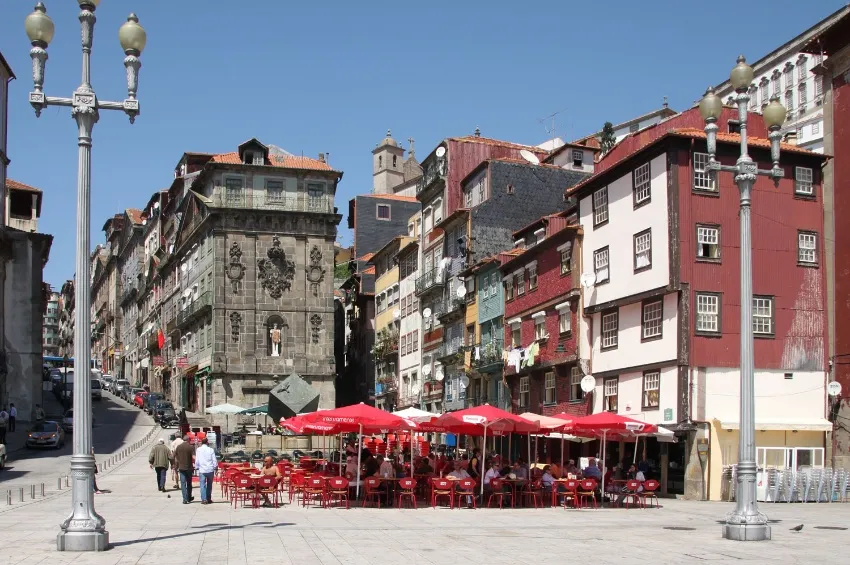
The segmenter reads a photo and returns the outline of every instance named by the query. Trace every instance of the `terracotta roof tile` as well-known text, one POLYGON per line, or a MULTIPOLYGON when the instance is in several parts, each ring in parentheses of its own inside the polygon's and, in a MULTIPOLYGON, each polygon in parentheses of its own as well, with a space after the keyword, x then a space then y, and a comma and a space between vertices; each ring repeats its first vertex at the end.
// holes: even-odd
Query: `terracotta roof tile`
POLYGON ((374 275, 376 272, 376 270, 374 266, 369 266, 371 267, 368 267, 361 272, 364 274, 370 274, 374 275))
MULTIPOLYGON (((287 156, 269 155, 271 166, 283 168, 325 171, 333 171, 334 169, 328 164, 319 160, 300 156, 287 156)), ((232 164, 243 164, 237 152, 229 152, 231 153, 218 154, 214 155, 211 161, 215 163, 232 164)))
POLYGON ((7 177, 6 182, 6 188, 9 189, 19 190, 40 193, 43 192, 39 189, 12 179, 7 177))
POLYGON ((521 149, 527 149, 535 153, 545 154, 547 152, 538 147, 510 142, 489 138, 472 135, 451 138, 448 138, 454 141, 463 142, 481 143, 481 144, 498 146, 521 149))
POLYGON ((135 224, 142 224, 144 219, 143 212, 137 209, 126 209, 127 215, 131 221, 135 224))
POLYGON ((409 202, 418 202, 417 198, 412 196, 408 196, 393 194, 365 194, 363 195, 359 195, 364 197, 381 199, 402 201, 409 202))
MULTIPOLYGON (((670 130, 669 134, 684 137, 703 139, 707 138, 704 130, 693 128, 679 128, 670 130)), ((740 144, 740 135, 736 133, 717 132, 717 141, 722 142, 740 144)), ((812 155, 819 154, 795 145, 781 142, 780 147, 782 151, 812 155)), ((762 138, 748 136, 747 141, 749 146, 770 149, 770 140, 762 138)))

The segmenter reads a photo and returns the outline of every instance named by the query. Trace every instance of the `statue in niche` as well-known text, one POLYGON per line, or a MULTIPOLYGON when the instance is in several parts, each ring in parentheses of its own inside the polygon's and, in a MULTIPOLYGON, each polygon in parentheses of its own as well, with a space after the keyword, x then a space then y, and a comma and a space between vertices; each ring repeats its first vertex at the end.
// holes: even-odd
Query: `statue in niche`
POLYGON ((271 342, 271 357, 280 357, 281 335, 281 330, 276 322, 269 331, 270 338, 271 342))

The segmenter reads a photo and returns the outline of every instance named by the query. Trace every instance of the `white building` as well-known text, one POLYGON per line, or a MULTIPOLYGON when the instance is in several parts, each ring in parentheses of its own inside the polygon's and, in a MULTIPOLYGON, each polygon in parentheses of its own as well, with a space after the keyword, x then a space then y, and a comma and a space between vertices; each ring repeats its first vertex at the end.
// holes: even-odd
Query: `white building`
MULTIPOLYGON (((628 135, 659 123, 664 120, 677 114, 677 112, 669 107, 666 96, 663 102, 662 107, 647 113, 613 125, 615 141, 618 142, 628 135)), ((592 134, 574 141, 571 145, 587 146, 593 144, 592 138, 599 142, 602 136, 602 129, 592 134)))
MULTIPOLYGON (((816 152, 823 153, 823 104, 824 92, 823 77, 811 71, 825 60, 824 55, 811 55, 800 52, 804 46, 850 11, 850 5, 839 10, 755 62, 747 61, 754 68, 754 80, 749 89, 750 101, 750 111, 760 112, 772 96, 777 96, 789 112, 783 133, 795 136, 797 145, 816 152)), ((728 79, 714 88, 727 105, 731 105, 734 92, 728 79)))
POLYGON ((421 213, 416 213, 408 222, 408 236, 415 239, 400 250, 397 256, 399 271, 398 277, 401 300, 400 313, 400 332, 402 339, 399 355, 399 380, 397 405, 399 409, 411 406, 419 408, 425 379, 420 370, 422 337, 421 331, 422 319, 419 309, 419 301, 415 291, 416 280, 419 275, 419 241, 421 226, 421 213))

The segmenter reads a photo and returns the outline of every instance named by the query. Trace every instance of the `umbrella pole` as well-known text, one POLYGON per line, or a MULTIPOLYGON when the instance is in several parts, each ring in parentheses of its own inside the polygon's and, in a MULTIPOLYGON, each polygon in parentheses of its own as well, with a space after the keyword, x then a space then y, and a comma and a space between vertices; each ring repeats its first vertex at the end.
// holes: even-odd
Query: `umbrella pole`
POLYGON ((560 460, 560 470, 562 477, 558 477, 563 479, 564 471, 564 444, 565 446, 564 433, 562 429, 561 436, 561 447, 560 451, 561 455, 560 460))
POLYGON ((511 463, 513 462, 512 453, 512 433, 509 433, 508 438, 509 439, 508 444, 508 459, 511 463))
POLYGON ((607 430, 603 430, 602 457, 602 478, 601 483, 602 487, 600 500, 601 506, 604 506, 605 488, 606 457, 606 446, 607 430))
POLYGON ((339 458, 339 476, 342 477, 343 475, 343 470, 344 460, 343 458, 344 454, 342 450, 343 436, 341 432, 338 446, 339 458))
POLYGON ((357 469, 357 478, 356 495, 356 499, 359 499, 360 483, 360 471, 362 452, 362 422, 359 427, 358 439, 358 443, 359 449, 358 448, 357 469))
POLYGON ((633 464, 636 464, 637 452, 637 450, 639 443, 640 436, 636 436, 636 441, 635 445, 634 450, 633 464))
MULTIPOLYGON (((480 490, 481 494, 481 499, 482 505, 484 502, 484 490, 485 458, 486 460, 485 453, 487 452, 483 452, 481 459, 481 475, 480 473, 481 481, 481 486, 480 490)), ((483 442, 486 447, 486 438, 487 424, 485 423, 484 427, 483 442)))

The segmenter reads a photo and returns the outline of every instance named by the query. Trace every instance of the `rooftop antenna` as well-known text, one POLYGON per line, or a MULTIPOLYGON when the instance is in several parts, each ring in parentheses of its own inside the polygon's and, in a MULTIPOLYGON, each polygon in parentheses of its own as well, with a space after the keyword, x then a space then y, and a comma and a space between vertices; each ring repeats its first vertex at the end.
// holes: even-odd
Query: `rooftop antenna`
POLYGON ((663 100, 663 108, 666 109, 669 107, 668 101, 668 97, 664 95, 663 100))
POLYGON ((538 119, 538 123, 542 124, 550 137, 553 141, 554 146, 554 140, 556 136, 556 117, 561 113, 565 112, 567 108, 563 109, 555 112, 542 118, 538 119), (545 125, 546 121, 550 119, 552 125, 550 131, 545 125))

